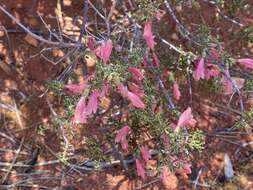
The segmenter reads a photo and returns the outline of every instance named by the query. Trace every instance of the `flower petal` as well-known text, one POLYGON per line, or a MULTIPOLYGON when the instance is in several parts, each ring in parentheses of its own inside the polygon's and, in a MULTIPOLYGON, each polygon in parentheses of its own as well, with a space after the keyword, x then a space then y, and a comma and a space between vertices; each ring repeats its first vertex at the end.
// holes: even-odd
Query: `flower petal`
POLYGON ((106 63, 109 59, 112 51, 113 45, 111 40, 110 40, 103 42, 95 51, 96 55, 104 61, 102 62, 105 62, 106 63))
POLYGON ((142 101, 139 96, 129 91, 128 90, 127 96, 129 100, 130 100, 133 105, 134 106, 138 108, 145 108, 145 105, 142 101))
POLYGON ((193 72, 193 78, 198 81, 199 80, 202 78, 203 80, 205 77, 205 73, 204 62, 204 58, 202 58, 198 61, 196 70, 193 72))
POLYGON ((197 122, 196 121, 193 117, 191 108, 189 107, 180 115, 177 125, 177 127, 180 127, 188 125, 193 125, 197 122))
POLYGON ((147 21, 144 27, 144 31, 143 36, 146 41, 147 44, 150 49, 154 49, 155 44, 154 37, 152 31, 152 23, 150 20, 148 23, 147 21))
POLYGON ((136 81, 141 81, 144 77, 140 69, 139 69, 135 67, 129 67, 128 70, 132 75, 133 79, 136 81))
POLYGON ((115 138, 115 142, 117 143, 121 143, 122 148, 123 150, 127 150, 128 148, 128 142, 126 138, 126 137, 130 131, 130 128, 127 126, 126 126, 122 127, 122 128, 118 130, 115 138))
POLYGON ((96 113, 98 106, 98 102, 99 92, 96 90, 94 90, 90 96, 89 99, 87 106, 87 114, 89 115, 93 113, 96 113))
POLYGON ((248 58, 244 58, 242 59, 238 59, 239 64, 240 64, 246 67, 247 68, 253 69, 253 59, 248 58))
POLYGON ((143 180, 145 177, 145 170, 142 162, 140 161, 142 160, 136 159, 135 162, 136 163, 137 175, 141 177, 143 180))
POLYGON ((76 108, 75 109, 73 121, 75 123, 82 123, 82 124, 87 122, 86 104, 86 99, 85 97, 81 97, 81 98, 77 104, 76 108))
POLYGON ((88 39, 87 40, 86 44, 88 48, 92 51, 95 50, 95 46, 96 42, 94 38, 90 36, 86 38, 88 39))
POLYGON ((65 89, 70 92, 74 94, 81 94, 86 86, 85 84, 68 84, 64 86, 64 90, 65 89))
POLYGON ((179 100, 181 96, 181 94, 179 90, 179 87, 176 81, 175 83, 174 81, 173 86, 173 96, 175 100, 179 100))
POLYGON ((135 83, 131 83, 129 87, 130 90, 135 94, 140 97, 142 97, 146 94, 144 94, 144 90, 136 84, 135 83))
POLYGON ((151 157, 149 153, 149 151, 147 147, 145 146, 141 146, 140 150, 142 159, 145 161, 146 164, 151 157))

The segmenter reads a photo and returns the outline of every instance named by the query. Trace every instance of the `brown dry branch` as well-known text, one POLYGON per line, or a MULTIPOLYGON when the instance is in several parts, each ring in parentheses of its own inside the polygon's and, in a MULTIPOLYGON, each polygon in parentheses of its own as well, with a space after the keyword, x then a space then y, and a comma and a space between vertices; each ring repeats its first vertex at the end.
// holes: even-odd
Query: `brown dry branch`
POLYGON ((1 5, 0 6, 0 10, 4 13, 10 18, 19 26, 26 32, 36 39, 42 42, 50 45, 62 47, 66 48, 71 47, 80 47, 83 45, 79 43, 70 43, 60 42, 56 42, 49 40, 45 39, 42 37, 36 34, 35 34, 32 32, 26 27, 17 20, 19 19, 17 19, 1 5))

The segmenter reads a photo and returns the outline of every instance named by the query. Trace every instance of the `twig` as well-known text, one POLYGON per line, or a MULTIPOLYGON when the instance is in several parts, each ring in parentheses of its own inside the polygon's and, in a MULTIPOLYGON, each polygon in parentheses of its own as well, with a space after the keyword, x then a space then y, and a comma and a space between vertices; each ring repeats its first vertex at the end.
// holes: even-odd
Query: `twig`
POLYGON ((222 71, 223 76, 230 82, 238 95, 240 100, 240 104, 241 112, 245 111, 244 110, 243 98, 240 91, 239 87, 237 85, 232 79, 229 75, 229 74, 224 71, 222 71))
POLYGON ((26 138, 23 137, 20 144, 18 149, 17 150, 16 152, 15 150, 16 153, 13 159, 11 164, 8 169, 7 173, 5 175, 2 180, 2 184, 4 184, 10 173, 13 167, 13 166, 15 163, 17 159, 17 157, 18 157, 21 150, 22 146, 24 142, 24 139, 26 138))
MULTIPOLYGON (((16 111, 15 107, 12 106, 12 105, 4 103, 0 101, 0 109, 3 108, 1 109, 5 109, 9 111, 14 112, 16 111)), ((1 62, 1 59, 0 61, 1 62)), ((0 64, 1 64, 2 63, 0 63, 0 64)))
POLYGON ((165 97, 168 102, 168 105, 169 109, 175 109, 175 106, 171 98, 169 93, 167 91, 162 80, 161 79, 160 75, 159 74, 154 67, 154 65, 153 67, 149 60, 147 60, 148 65, 151 70, 154 74, 162 91, 162 93, 163 93, 165 97))
POLYGON ((211 105, 213 105, 227 110, 236 114, 240 116, 243 116, 244 115, 243 112, 236 110, 230 107, 228 107, 224 105, 222 105, 218 103, 212 102, 208 100, 204 99, 206 100, 204 100, 201 102, 207 103, 211 105))
POLYGON ((191 34, 180 22, 176 16, 170 4, 167 0, 165 0, 164 3, 169 12, 173 19, 176 23, 179 29, 180 30, 182 35, 187 39, 197 45, 201 45, 201 44, 192 39, 192 35, 191 34))
MULTIPOLYGON (((170 47, 170 49, 172 49, 178 53, 184 56, 188 55, 189 53, 190 55, 190 52, 186 52, 178 48, 163 38, 159 36, 157 36, 159 40, 170 47)), ((197 56, 191 53, 191 56, 192 54, 195 58, 197 56)))
POLYGON ((138 188, 136 188, 136 190, 140 190, 146 188, 151 185, 160 181, 162 179, 159 178, 157 178, 153 180, 147 183, 146 183, 140 187, 138 188))
POLYGON ((24 127, 20 114, 21 114, 19 110, 17 108, 16 102, 14 98, 14 104, 16 112, 15 110, 15 112, 17 119, 19 125, 22 130, 24 127))
POLYGON ((38 11, 37 13, 38 15, 43 24, 44 24, 50 35, 50 39, 51 39, 51 35, 55 37, 58 41, 61 41, 61 39, 59 39, 59 38, 56 34, 51 31, 51 30, 42 17, 38 11))
POLYGON ((78 41, 80 43, 84 34, 86 31, 87 18, 88 12, 88 1, 86 0, 82 1, 84 2, 83 15, 83 21, 82 25, 81 30, 78 41))
POLYGON ((7 139, 13 143, 17 143, 16 142, 13 138, 9 136, 4 133, 0 132, 0 136, 1 136, 7 139))
POLYGON ((9 189, 13 188, 12 189, 18 186, 26 186, 28 185, 22 183, 28 182, 27 183, 31 181, 40 180, 59 180, 62 178, 55 176, 57 177, 53 176, 49 176, 47 177, 41 177, 33 178, 33 177, 23 180, 21 180, 13 184, 9 185, 0 185, 1 188, 5 188, 9 189))
POLYGON ((53 64, 53 65, 57 65, 58 64, 69 57, 70 56, 72 55, 70 54, 74 54, 78 48, 73 48, 72 50, 68 51, 65 55, 55 62, 49 59, 45 56, 42 54, 41 55, 45 60, 53 64))
MULTIPOLYGON (((16 153, 16 150, 9 149, 1 148, 0 147, 0 152, 7 152, 16 153)), ((24 151, 20 151, 19 154, 26 155, 30 155, 28 153, 24 151)))
POLYGON ((215 1, 203 0, 203 1, 211 4, 214 5, 217 10, 218 13, 224 18, 237 25, 241 27, 243 27, 245 26, 241 23, 237 21, 222 13, 221 9, 218 7, 215 1))
POLYGON ((37 35, 32 32, 26 27, 22 24, 10 13, 2 6, 0 4, 0 10, 4 13, 10 18, 19 26, 25 31, 29 34, 34 38, 44 43, 56 46, 67 47, 81 47, 81 44, 75 43, 69 43, 59 42, 55 42, 48 40, 45 39, 40 36, 37 35))
MULTIPOLYGON (((205 183, 196 183, 196 186, 200 186, 208 188, 212 187, 211 186, 205 183)), ((189 180, 189 182, 195 184, 195 181, 189 180)))
POLYGON ((201 168, 198 172, 197 178, 193 181, 194 185, 194 189, 195 189, 198 183, 200 177, 202 173, 202 169, 201 168))
POLYGON ((55 11, 60 25, 60 28, 63 29, 64 27, 63 18, 61 4, 61 0, 57 0, 57 6, 55 7, 57 7, 55 11))
POLYGON ((241 148, 251 145, 253 145, 253 141, 248 142, 246 143, 247 142, 243 143, 240 147, 238 147, 234 154, 235 155, 236 155, 240 152, 241 148))
POLYGON ((14 52, 14 51, 10 38, 8 34, 8 32, 4 26, 2 26, 3 31, 4 31, 6 36, 9 49, 8 55, 8 59, 9 59, 7 62, 12 65, 15 65, 16 63, 14 52))
POLYGON ((107 32, 108 38, 110 35, 110 26, 108 21, 106 17, 100 13, 96 7, 92 4, 90 0, 87 0, 89 4, 93 9, 104 21, 107 27, 107 32))

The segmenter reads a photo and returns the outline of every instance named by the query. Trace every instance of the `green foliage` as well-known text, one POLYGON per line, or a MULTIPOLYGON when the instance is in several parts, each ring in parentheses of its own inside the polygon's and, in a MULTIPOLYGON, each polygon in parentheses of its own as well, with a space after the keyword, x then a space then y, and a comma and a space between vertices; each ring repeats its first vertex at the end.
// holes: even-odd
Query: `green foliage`
POLYGON ((60 151, 58 156, 60 161, 64 164, 67 165, 68 165, 70 158, 71 154, 70 149, 71 151, 71 145, 69 144, 67 144, 63 141, 61 141, 61 151, 60 151))
POLYGON ((145 109, 146 110, 134 110, 131 115, 132 120, 131 129, 132 127, 134 131, 139 131, 139 134, 141 134, 141 130, 145 127, 149 128, 151 132, 152 135, 157 138, 160 138, 160 136, 168 127, 168 122, 163 118, 165 118, 164 115, 163 115, 159 113, 156 114, 149 110, 145 109))
POLYGON ((162 4, 163 0, 136 0, 135 3, 137 7, 137 8, 132 14, 133 18, 140 22, 144 22, 152 19, 155 11, 158 9, 161 4, 162 4))
POLYGON ((42 124, 40 125, 36 128, 37 134, 42 135, 40 136, 45 136, 45 133, 48 127, 42 124))
POLYGON ((54 116, 51 120, 52 125, 57 129, 58 128, 61 126, 67 125, 69 123, 68 119, 64 118, 66 117, 54 116))
POLYGON ((71 116, 75 108, 75 106, 79 99, 79 96, 69 95, 65 94, 62 96, 62 100, 65 110, 64 109, 66 116, 67 117, 71 116))
POLYGON ((237 121, 233 127, 234 128, 241 129, 245 129, 250 128, 250 125, 253 119, 253 108, 252 108, 248 111, 247 111, 239 121, 237 121))
POLYGON ((143 58, 145 54, 145 49, 137 48, 133 48, 131 54, 127 55, 129 56, 129 59, 131 63, 131 65, 135 66, 139 66, 141 62, 142 63, 143 62, 143 58))
POLYGON ((231 55, 225 52, 222 54, 221 60, 222 62, 225 66, 225 67, 229 68, 233 66, 235 63, 234 57, 233 59, 231 56, 231 55))
POLYGON ((213 38, 211 34, 211 29, 208 25, 202 24, 200 26, 199 24, 196 32, 196 33, 198 37, 199 40, 204 47, 208 47, 211 42, 213 42, 213 38))
POLYGON ((245 87, 244 86, 245 90, 249 91, 253 90, 253 80, 252 79, 248 79, 246 82, 245 87))
POLYGON ((119 83, 125 80, 125 75, 128 65, 124 62, 116 59, 112 61, 112 62, 105 66, 105 63, 101 62, 98 62, 96 66, 96 74, 94 78, 95 78, 93 82, 94 82, 94 87, 97 88, 101 88, 103 84, 104 81, 107 81, 112 87, 116 87, 119 83))
POLYGON ((234 128, 239 129, 246 129, 250 127, 250 126, 245 119, 242 119, 236 123, 234 127, 234 128))
POLYGON ((104 155, 103 156, 103 152, 100 145, 94 137, 90 137, 85 140, 86 148, 86 154, 91 160, 98 161, 102 161, 106 159, 104 155))
POLYGON ((216 93, 221 92, 222 88, 221 82, 221 78, 217 77, 214 77, 208 80, 202 81, 201 80, 202 85, 206 87, 205 89, 209 91, 210 92, 216 93))
POLYGON ((233 42, 248 42, 253 43, 253 28, 252 26, 248 26, 246 27, 245 27, 240 30, 233 33, 232 32, 231 38, 233 42))
POLYGON ((205 145, 204 139, 204 135, 202 131, 198 129, 195 130, 190 132, 189 135, 188 141, 187 143, 190 149, 196 150, 200 151, 204 149, 204 143, 205 145))
POLYGON ((47 87, 54 92, 59 93, 61 93, 64 86, 62 82, 55 80, 50 80, 46 82, 47 87))

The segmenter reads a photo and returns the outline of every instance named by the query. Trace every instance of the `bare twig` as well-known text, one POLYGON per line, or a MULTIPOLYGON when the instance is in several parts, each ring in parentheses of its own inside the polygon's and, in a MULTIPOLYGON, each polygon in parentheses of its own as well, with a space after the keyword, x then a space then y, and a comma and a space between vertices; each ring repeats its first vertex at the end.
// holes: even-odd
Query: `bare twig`
POLYGON ((22 146, 24 142, 24 139, 26 138, 22 138, 21 142, 18 149, 14 152, 17 153, 15 155, 10 166, 9 167, 7 172, 3 178, 2 180, 2 184, 4 184, 4 183, 8 177, 10 173, 11 169, 12 171, 13 166, 15 163, 17 159, 17 157, 18 157, 21 150, 22 146))
POLYGON ((178 27, 181 32, 182 35, 187 39, 197 45, 201 45, 200 43, 195 41, 193 38, 193 37, 189 31, 182 25, 176 16, 170 4, 167 0, 165 0, 164 3, 169 12, 173 19, 176 23, 178 27))
POLYGON ((157 179, 152 180, 147 183, 146 183, 140 187, 138 188, 136 188, 136 190, 140 190, 146 188, 151 185, 160 181, 162 180, 159 178, 155 178, 157 179))
POLYGON ((228 16, 224 14, 223 13, 219 7, 218 7, 216 2, 214 1, 207 0, 203 0, 203 1, 211 4, 214 5, 217 11, 220 15, 221 16, 226 19, 235 24, 241 27, 245 27, 244 26, 243 24, 239 22, 234 19, 233 19, 228 16))
POLYGON ((17 143, 16 142, 13 138, 9 136, 4 133, 0 132, 0 136, 1 136, 7 139, 13 143, 17 143))
POLYGON ((74 43, 69 43, 59 42, 55 42, 48 40, 45 39, 40 36, 37 35, 32 32, 26 27, 17 20, 19 19, 17 19, 2 6, 0 4, 0 10, 4 13, 10 18, 19 26, 25 31, 29 34, 34 38, 44 43, 55 46, 68 47, 80 47, 81 45, 82 44, 74 43))

